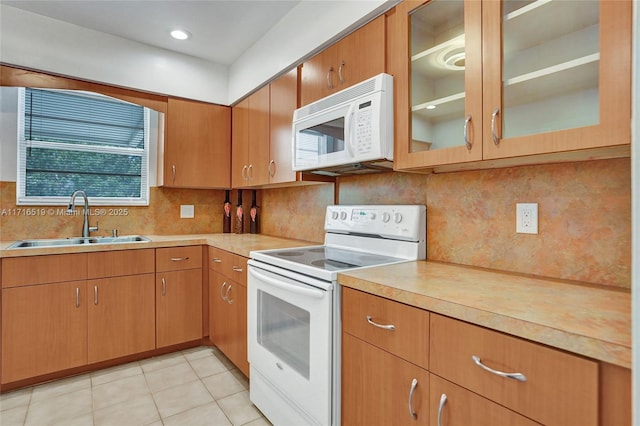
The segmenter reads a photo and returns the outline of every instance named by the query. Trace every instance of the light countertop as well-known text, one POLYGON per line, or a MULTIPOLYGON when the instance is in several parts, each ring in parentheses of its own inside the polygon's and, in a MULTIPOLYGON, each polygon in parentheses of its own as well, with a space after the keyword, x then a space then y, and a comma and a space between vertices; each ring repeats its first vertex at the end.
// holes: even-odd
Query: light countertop
POLYGON ((550 279, 542 279, 526 276, 457 265, 427 261, 418 261, 365 269, 339 274, 338 281, 343 285, 444 315, 623 367, 631 368, 631 295, 629 291, 550 279))
POLYGON ((143 235, 152 241, 146 242, 140 242, 109 244, 93 244, 70 246, 6 249, 15 241, 0 241, 0 258, 55 254, 91 252, 101 251, 152 248, 192 245, 209 245, 247 257, 251 250, 260 250, 315 245, 319 243, 255 234, 214 233, 213 234, 170 235, 166 236, 154 235, 143 235))
MULTIPOLYGON (((417 261, 340 273, 337 278, 342 285, 367 292, 444 315, 627 368, 631 368, 631 293, 627 290, 533 277, 430 261, 417 261)), ((252 250, 260 250, 315 245, 319 243, 255 234, 229 234, 217 233, 167 236, 145 235, 151 242, 15 249, 6 249, 13 241, 0 241, 0 258, 24 256, 196 245, 209 245, 247 257, 252 250)))

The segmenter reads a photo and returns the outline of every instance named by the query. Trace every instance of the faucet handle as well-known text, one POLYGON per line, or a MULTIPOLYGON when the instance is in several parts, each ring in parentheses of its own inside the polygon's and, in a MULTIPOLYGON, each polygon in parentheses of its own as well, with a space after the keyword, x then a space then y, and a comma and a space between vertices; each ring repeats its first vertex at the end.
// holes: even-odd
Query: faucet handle
POLYGON ((96 225, 94 226, 89 226, 89 232, 94 232, 99 230, 99 223, 100 222, 96 221, 96 225))
POLYGON ((112 237, 116 238, 117 236, 118 238, 118 229, 113 229, 112 232, 112 237))

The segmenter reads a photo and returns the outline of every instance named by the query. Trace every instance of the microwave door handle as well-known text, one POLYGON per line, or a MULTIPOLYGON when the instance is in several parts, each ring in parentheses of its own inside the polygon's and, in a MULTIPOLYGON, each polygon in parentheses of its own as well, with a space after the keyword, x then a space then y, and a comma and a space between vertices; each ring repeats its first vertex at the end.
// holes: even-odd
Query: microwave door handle
POLYGON ((257 271, 253 268, 249 268, 248 271, 249 275, 253 275, 257 279, 266 283, 287 291, 289 291, 306 297, 310 297, 320 299, 324 297, 326 293, 324 291, 310 287, 302 287, 295 285, 288 284, 279 280, 273 278, 257 271))
POLYGON ((352 104, 349 108, 345 117, 345 146, 348 152, 350 158, 354 158, 353 141, 354 133, 352 123, 354 114, 354 109, 355 105, 352 104))

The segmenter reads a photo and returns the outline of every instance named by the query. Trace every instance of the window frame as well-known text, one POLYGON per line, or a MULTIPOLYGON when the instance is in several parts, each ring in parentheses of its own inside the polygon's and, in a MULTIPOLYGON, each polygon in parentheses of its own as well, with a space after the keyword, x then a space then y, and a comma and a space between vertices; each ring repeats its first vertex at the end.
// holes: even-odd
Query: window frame
MULTIPOLYGON (((134 148, 124 148, 37 141, 28 140, 25 136, 25 95, 26 91, 24 87, 20 87, 18 95, 17 162, 16 197, 16 205, 50 205, 55 206, 68 204, 71 193, 67 196, 26 196, 26 158, 27 148, 31 147, 86 152, 126 155, 140 155, 142 159, 141 170, 140 197, 88 197, 89 205, 106 206, 148 206, 150 188, 149 171, 151 112, 147 106, 135 104, 143 108, 144 124, 144 146, 142 150, 134 148)), ((39 90, 69 92, 74 94, 85 93, 92 97, 100 96, 116 100, 125 103, 132 103, 100 93, 77 90, 73 90, 46 88, 36 88, 39 90)), ((81 190, 84 188, 75 188, 81 190)))

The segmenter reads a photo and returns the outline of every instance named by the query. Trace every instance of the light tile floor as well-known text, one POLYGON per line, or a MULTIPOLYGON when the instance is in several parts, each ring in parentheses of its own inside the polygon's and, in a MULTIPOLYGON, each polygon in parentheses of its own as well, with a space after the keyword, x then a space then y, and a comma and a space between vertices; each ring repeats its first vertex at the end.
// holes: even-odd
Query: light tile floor
POLYGON ((217 348, 199 347, 183 351, 144 360, 10 392, 0 395, 0 425, 5 426, 157 426, 240 425, 256 426, 271 425, 249 400, 248 381, 217 348))

